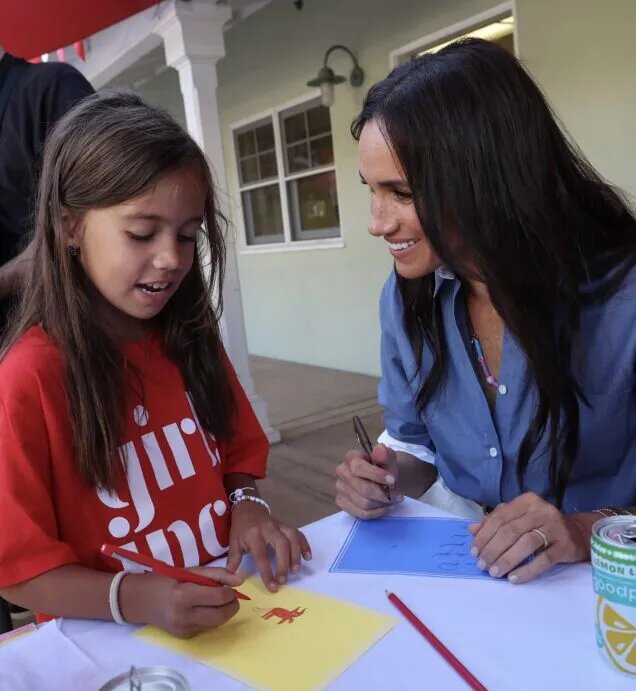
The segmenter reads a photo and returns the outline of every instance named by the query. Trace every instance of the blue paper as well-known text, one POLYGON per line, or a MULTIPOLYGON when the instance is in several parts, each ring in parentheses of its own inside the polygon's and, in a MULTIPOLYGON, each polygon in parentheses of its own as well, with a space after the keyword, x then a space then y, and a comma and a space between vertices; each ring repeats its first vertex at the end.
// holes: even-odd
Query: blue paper
POLYGON ((397 574, 492 579, 487 573, 477 568, 477 559, 469 554, 473 538, 467 530, 471 521, 459 519, 412 517, 390 517, 367 521, 356 521, 330 569, 331 572, 341 573, 397 574))

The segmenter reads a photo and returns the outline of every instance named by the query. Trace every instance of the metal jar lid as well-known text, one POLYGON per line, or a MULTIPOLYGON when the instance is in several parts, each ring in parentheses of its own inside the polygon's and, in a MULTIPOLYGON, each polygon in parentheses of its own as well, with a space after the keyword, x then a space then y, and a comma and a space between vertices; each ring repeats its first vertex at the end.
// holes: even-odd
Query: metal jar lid
POLYGON ((629 516, 611 516, 598 521, 593 527, 593 532, 597 537, 613 546, 636 550, 636 516, 631 515, 629 516))
POLYGON ((158 666, 139 668, 133 667, 127 672, 119 675, 100 687, 99 691, 191 691, 187 681, 179 672, 165 667, 158 666))

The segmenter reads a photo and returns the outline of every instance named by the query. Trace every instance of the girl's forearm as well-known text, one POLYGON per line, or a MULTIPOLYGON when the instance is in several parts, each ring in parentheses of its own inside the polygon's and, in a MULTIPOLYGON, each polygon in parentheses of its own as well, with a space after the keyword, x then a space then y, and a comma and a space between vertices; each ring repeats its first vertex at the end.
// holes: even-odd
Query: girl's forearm
MULTIPOLYGON (((15 604, 56 617, 63 617, 112 620, 109 602, 109 591, 114 574, 90 569, 80 565, 73 564, 59 567, 29 580, 2 590, 0 595, 15 604)), ((119 592, 119 604, 122 616, 129 623, 149 623, 149 612, 148 605, 152 588, 148 587, 156 577, 150 574, 128 574, 121 582, 119 592)))
POLYGON ((255 477, 251 475, 243 473, 229 473, 224 476, 224 485, 228 495, 236 489, 247 487, 254 488, 252 494, 259 495, 255 477))

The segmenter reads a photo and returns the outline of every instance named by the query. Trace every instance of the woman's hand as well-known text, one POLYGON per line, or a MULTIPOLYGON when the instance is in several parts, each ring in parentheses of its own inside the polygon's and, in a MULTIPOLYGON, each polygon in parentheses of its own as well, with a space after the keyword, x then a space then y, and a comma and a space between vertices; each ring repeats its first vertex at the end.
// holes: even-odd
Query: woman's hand
POLYGON ((495 577, 507 576, 509 581, 516 583, 524 583, 538 576, 557 563, 587 561, 590 557, 590 541, 592 525, 600 518, 596 513, 577 513, 569 515, 563 514, 551 504, 530 491, 521 495, 509 503, 502 503, 482 520, 469 526, 469 530, 474 537, 471 554, 479 557, 478 566, 495 577), (522 565, 525 560, 537 552, 536 557, 522 565))
POLYGON ((207 629, 219 626, 234 616, 239 611, 239 605, 232 587, 240 586, 244 579, 242 575, 230 572, 224 568, 206 567, 189 568, 189 570, 223 584, 223 587, 207 586, 189 583, 183 583, 168 577, 151 574, 129 574, 122 581, 120 588, 120 605, 123 617, 130 621, 139 621, 156 626, 175 636, 182 638, 190 638, 207 629))
POLYGON ((232 510, 229 551, 227 569, 232 572, 236 571, 245 553, 251 553, 265 586, 272 592, 276 592, 278 585, 286 584, 289 571, 296 574, 300 569, 301 556, 307 561, 311 559, 311 550, 306 538, 300 531, 280 523, 271 515, 265 507, 250 501, 241 501, 232 510), (268 552, 268 545, 275 551, 276 573, 274 578, 268 552))
POLYGON ((396 492, 398 467, 396 452, 380 443, 372 451, 373 466, 364 452, 357 450, 348 451, 344 461, 336 469, 336 503, 339 508, 352 515, 365 519, 377 518, 386 514, 392 506, 403 501, 404 497, 396 492), (387 485, 390 491, 390 499, 385 495, 382 485, 387 485))

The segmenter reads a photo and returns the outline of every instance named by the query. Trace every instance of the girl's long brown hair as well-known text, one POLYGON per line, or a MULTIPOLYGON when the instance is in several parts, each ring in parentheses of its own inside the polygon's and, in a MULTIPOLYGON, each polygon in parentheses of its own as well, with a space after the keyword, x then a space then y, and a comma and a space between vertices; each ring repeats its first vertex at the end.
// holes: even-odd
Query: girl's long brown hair
POLYGON ((113 490, 117 475, 118 459, 117 446, 123 432, 124 360, 121 349, 104 327, 94 306, 95 290, 77 258, 70 256, 62 215, 63 208, 80 219, 89 209, 110 207, 134 199, 159 182, 167 173, 184 168, 197 170, 207 190, 203 229, 197 240, 197 250, 193 266, 170 301, 154 321, 161 333, 164 352, 179 368, 203 427, 210 433, 224 438, 231 434, 235 406, 228 375, 222 361, 219 321, 222 310, 221 289, 224 274, 225 248, 223 232, 227 225, 218 208, 210 170, 204 155, 192 138, 164 111, 146 104, 135 94, 111 92, 93 95, 81 102, 58 122, 45 144, 38 188, 33 242, 34 262, 0 357, 32 326, 40 325, 59 348, 63 364, 68 411, 78 470, 89 484, 113 490), (205 272, 202 259, 210 263, 205 272))

